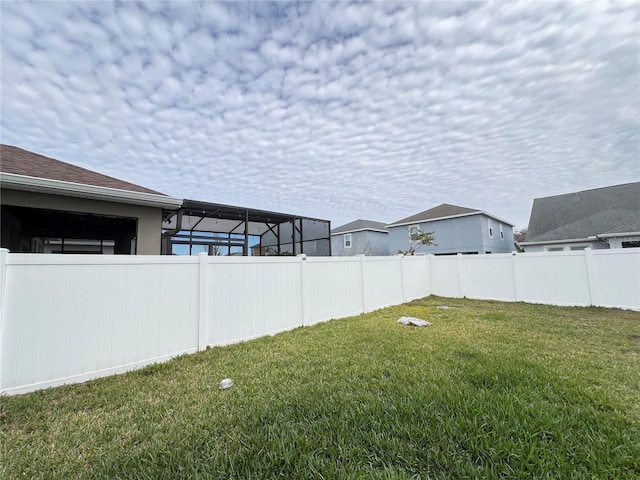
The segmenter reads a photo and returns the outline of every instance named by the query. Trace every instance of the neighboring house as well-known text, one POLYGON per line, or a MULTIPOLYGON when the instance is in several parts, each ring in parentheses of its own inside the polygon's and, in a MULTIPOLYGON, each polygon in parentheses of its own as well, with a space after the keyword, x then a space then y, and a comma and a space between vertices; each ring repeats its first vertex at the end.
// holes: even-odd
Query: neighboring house
POLYGON ((388 255, 389 251, 388 237, 388 233, 384 223, 373 221, 359 219, 331 230, 332 256, 351 256, 360 254, 369 255, 388 255))
POLYGON ((287 254, 330 255, 330 221, 254 209, 176 198, 127 182, 13 146, 0 145, 0 173, 1 237, 0 246, 14 252, 98 254, 196 254, 204 251, 211 255, 287 254))
POLYGON ((527 252, 581 250, 586 248, 597 249, 640 247, 640 182, 631 183, 588 190, 566 194, 534 199, 526 239, 521 244, 527 252))
POLYGON ((467 254, 504 253, 514 252, 515 248, 512 223, 501 219, 484 211, 447 204, 443 204, 438 206, 387 225, 390 254, 409 251, 411 246, 411 235, 417 231, 428 232, 433 232, 434 245, 429 246, 419 245, 414 252, 421 254, 449 255, 458 253, 467 254))
POLYGON ((147 188, 114 178, 13 146, 0 145, 0 158, 1 246, 13 252, 72 253, 161 254, 161 230, 163 209, 177 209, 182 203, 182 199, 178 199, 147 188))

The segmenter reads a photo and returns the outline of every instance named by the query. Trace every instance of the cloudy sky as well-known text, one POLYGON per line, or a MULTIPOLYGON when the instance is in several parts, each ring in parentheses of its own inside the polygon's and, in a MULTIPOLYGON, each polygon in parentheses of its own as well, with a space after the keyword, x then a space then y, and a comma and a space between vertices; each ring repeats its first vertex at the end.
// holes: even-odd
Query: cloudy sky
POLYGON ((533 198, 640 180, 640 2, 524 3, 382 2, 378 3, 128 2, 1 2, 1 141, 184 198, 259 208, 329 219, 334 227, 358 218, 391 222, 445 202, 480 209, 526 228, 533 198))

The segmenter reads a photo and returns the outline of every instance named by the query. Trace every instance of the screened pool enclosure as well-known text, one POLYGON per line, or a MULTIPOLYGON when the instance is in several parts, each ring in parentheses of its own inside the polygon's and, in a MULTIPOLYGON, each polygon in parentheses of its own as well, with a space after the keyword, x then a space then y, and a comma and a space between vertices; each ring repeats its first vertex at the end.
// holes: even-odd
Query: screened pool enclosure
POLYGON ((305 254, 311 256, 331 256, 330 221, 280 213, 185 199, 179 210, 165 210, 163 214, 162 253, 168 255, 192 255, 204 252, 210 255, 242 255, 246 256, 291 255, 305 254))

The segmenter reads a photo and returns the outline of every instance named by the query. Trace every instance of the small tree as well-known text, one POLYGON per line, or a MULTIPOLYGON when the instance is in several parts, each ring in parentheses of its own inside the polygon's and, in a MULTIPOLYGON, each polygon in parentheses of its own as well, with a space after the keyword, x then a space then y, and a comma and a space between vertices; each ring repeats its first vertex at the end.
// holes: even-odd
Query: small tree
POLYGON ((525 241, 527 233, 527 228, 521 228, 523 229, 516 230, 514 233, 514 240, 520 243, 521 242, 525 241))
POLYGON ((435 238, 434 236, 434 232, 425 232, 418 228, 414 231, 410 231, 409 237, 410 239, 410 247, 408 251, 399 250, 398 253, 406 255, 415 255, 416 249, 423 245, 425 246, 438 245, 434 243, 435 238))

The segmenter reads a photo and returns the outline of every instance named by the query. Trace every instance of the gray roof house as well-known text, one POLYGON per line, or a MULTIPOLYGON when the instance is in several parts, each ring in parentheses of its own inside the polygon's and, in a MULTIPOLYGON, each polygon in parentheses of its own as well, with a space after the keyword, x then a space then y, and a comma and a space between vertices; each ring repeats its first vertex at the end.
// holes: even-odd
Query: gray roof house
POLYGON ((534 199, 526 239, 520 245, 528 252, 580 250, 588 247, 594 249, 640 247, 640 182, 636 182, 534 199))
POLYGON ((359 219, 336 228, 331 231, 332 253, 333 256, 351 256, 360 254, 369 255, 388 255, 389 251, 388 240, 388 233, 384 223, 367 220, 359 219))
POLYGON ((514 224, 481 210, 447 204, 443 204, 397 221, 387 225, 389 236, 389 253, 408 252, 412 246, 411 235, 418 231, 427 232, 433 232, 434 245, 428 246, 420 245, 415 248, 415 253, 421 254, 449 255, 458 253, 467 254, 509 253, 515 250, 513 231, 514 224))

